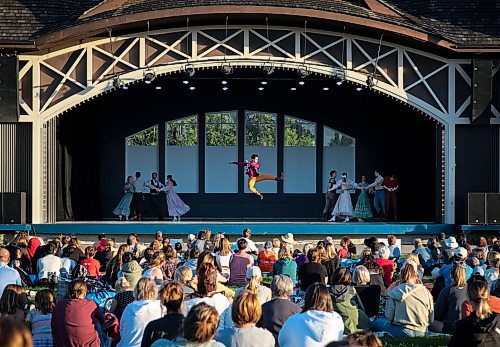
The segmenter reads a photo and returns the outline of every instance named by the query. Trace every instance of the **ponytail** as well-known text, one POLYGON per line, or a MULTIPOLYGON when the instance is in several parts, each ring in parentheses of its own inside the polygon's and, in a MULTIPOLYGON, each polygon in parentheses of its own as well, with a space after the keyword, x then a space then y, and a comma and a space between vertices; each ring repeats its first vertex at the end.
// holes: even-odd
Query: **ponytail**
POLYGON ((467 294, 470 301, 476 304, 477 307, 476 312, 477 317, 481 320, 485 319, 491 314, 491 310, 489 305, 488 300, 490 296, 488 285, 488 283, 484 281, 474 281, 468 285, 467 290, 467 294))
POLYGON ((245 287, 245 289, 249 291, 253 294, 257 295, 259 290, 260 282, 260 277, 254 275, 254 276, 251 277, 249 282, 245 287))

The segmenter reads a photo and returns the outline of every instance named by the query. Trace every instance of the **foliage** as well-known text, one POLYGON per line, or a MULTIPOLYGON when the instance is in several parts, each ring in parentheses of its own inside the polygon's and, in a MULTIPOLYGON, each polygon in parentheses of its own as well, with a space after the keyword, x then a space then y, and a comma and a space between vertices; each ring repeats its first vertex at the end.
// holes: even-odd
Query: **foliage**
POLYGON ((198 123, 197 116, 191 116, 168 122, 166 124, 166 144, 169 146, 197 146, 198 142, 198 123))
POLYGON ((324 142, 325 146, 331 147, 338 146, 354 146, 354 139, 346 135, 325 126, 324 135, 324 142))
POLYGON ((237 114, 234 112, 220 112, 216 113, 210 113, 206 115, 206 146, 237 146, 237 132, 238 128, 237 123, 237 114))
POLYGON ((313 147, 315 146, 316 130, 316 124, 305 120, 286 116, 285 119, 285 146, 298 146, 313 147))
POLYGON ((276 146, 276 131, 277 127, 276 122, 276 115, 271 113, 249 112, 246 115, 246 146, 267 146, 271 147, 276 146))
POLYGON ((389 347, 412 347, 429 346, 438 347, 443 346, 447 346, 448 343, 451 337, 447 336, 423 337, 393 337, 385 336, 381 338, 381 339, 384 344, 384 346, 389 347))
POLYGON ((158 126, 153 127, 149 128, 131 136, 127 137, 126 141, 128 146, 158 146, 158 126))

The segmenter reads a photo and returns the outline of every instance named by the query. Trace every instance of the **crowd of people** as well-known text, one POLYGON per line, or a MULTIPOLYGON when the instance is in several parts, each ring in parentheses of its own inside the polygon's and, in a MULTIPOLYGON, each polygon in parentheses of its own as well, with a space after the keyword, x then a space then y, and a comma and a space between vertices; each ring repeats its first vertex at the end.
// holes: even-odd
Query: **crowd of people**
POLYGON ((119 245, 113 239, 100 234, 95 244, 83 248, 77 236, 61 236, 43 240, 21 231, 9 244, 0 248, 0 346, 7 346, 220 346, 238 347, 361 346, 383 346, 378 336, 386 333, 398 337, 416 337, 438 334, 450 334, 449 346, 500 346, 500 280, 500 242, 493 238, 489 242, 482 236, 472 246, 464 235, 446 237, 440 234, 427 240, 415 239, 413 252, 404 255, 393 235, 382 241, 373 237, 366 239, 359 255, 351 238, 344 237, 337 241, 329 237, 314 244, 306 243, 299 249, 292 233, 267 241, 261 249, 252 241, 250 229, 246 229, 232 244, 224 234, 202 230, 196 235, 190 234, 185 242, 171 243, 171 239, 159 232, 145 244, 140 242, 138 235, 130 233, 125 244, 119 245), (105 303, 98 301, 101 292, 111 293, 105 303), (32 304, 29 298, 35 285, 37 290, 32 304), (100 291, 94 290, 96 283, 101 283, 100 291))

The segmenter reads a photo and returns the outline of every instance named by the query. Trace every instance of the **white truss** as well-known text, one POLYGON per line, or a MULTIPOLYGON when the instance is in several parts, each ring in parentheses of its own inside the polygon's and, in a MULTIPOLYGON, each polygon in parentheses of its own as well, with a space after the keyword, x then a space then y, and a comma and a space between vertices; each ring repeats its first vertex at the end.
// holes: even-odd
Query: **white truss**
MULTIPOLYGON (((306 65, 310 72, 325 75, 345 74, 346 80, 366 86, 367 74, 375 71, 375 83, 374 90, 415 107, 445 126, 446 176, 445 194, 447 222, 454 222, 454 208, 455 124, 468 123, 468 118, 458 118, 470 104, 470 97, 456 106, 456 72, 470 86, 470 78, 461 65, 469 65, 471 60, 451 60, 421 51, 387 42, 383 43, 380 57, 375 69, 377 58, 368 48, 379 45, 378 40, 335 32, 312 30, 305 32, 302 28, 252 26, 228 27, 228 37, 219 38, 226 28, 219 26, 161 30, 120 36, 111 39, 114 52, 110 51, 110 38, 95 39, 42 55, 20 55, 20 61, 25 64, 19 74, 20 86, 32 89, 28 91, 21 90, 20 103, 23 114, 21 121, 33 122, 34 135, 33 140, 33 222, 41 221, 43 214, 41 203, 44 194, 41 189, 43 177, 40 164, 47 163, 46 154, 40 148, 40 130, 46 122, 88 100, 113 89, 112 78, 116 72, 125 85, 143 79, 146 69, 152 69, 158 75, 182 71, 188 63, 196 69, 219 67, 225 61, 236 67, 259 67, 271 63, 277 69, 297 69, 306 65), (425 74, 420 63, 411 58, 416 55, 424 57, 438 66, 425 74), (53 61, 72 55, 77 59, 63 70, 54 66, 53 61), (444 91, 444 86, 432 81, 432 77, 444 71, 448 74, 448 82, 444 91), (86 69, 85 78, 78 78, 77 69, 83 65, 86 69), (418 77, 411 83, 404 83, 409 71, 418 77), (385 57, 397 62, 394 66, 384 66, 382 61, 385 57), (43 69, 60 77, 51 79, 43 75, 43 69), (361 57, 353 61, 354 50, 361 52, 361 57), (442 94, 447 95, 448 102, 441 101, 442 94), (24 100, 22 95, 31 95, 31 100, 24 100), (73 89, 63 87, 70 82, 73 89), (151 44, 157 48, 149 53, 151 44), (48 96, 47 89, 52 91, 48 96), (305 45, 310 48, 308 53, 305 45)), ((500 117, 500 112, 494 109, 495 116, 500 117)))

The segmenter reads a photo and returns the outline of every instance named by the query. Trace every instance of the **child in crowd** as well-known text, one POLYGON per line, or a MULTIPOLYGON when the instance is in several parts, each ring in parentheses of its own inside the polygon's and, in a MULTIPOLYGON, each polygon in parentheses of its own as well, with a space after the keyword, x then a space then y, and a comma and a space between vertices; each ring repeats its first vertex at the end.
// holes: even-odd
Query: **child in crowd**
POLYGON ((52 314, 56 304, 56 300, 54 292, 50 289, 43 289, 36 294, 35 299, 35 309, 30 311, 27 316, 27 320, 31 327, 33 338, 33 347, 48 347, 53 346, 52 330, 51 327, 52 314))
POLYGON ((81 261, 81 265, 87 270, 89 278, 90 277, 98 278, 99 276, 100 264, 94 257, 96 253, 96 249, 92 246, 90 246, 85 249, 85 254, 86 258, 81 261))

